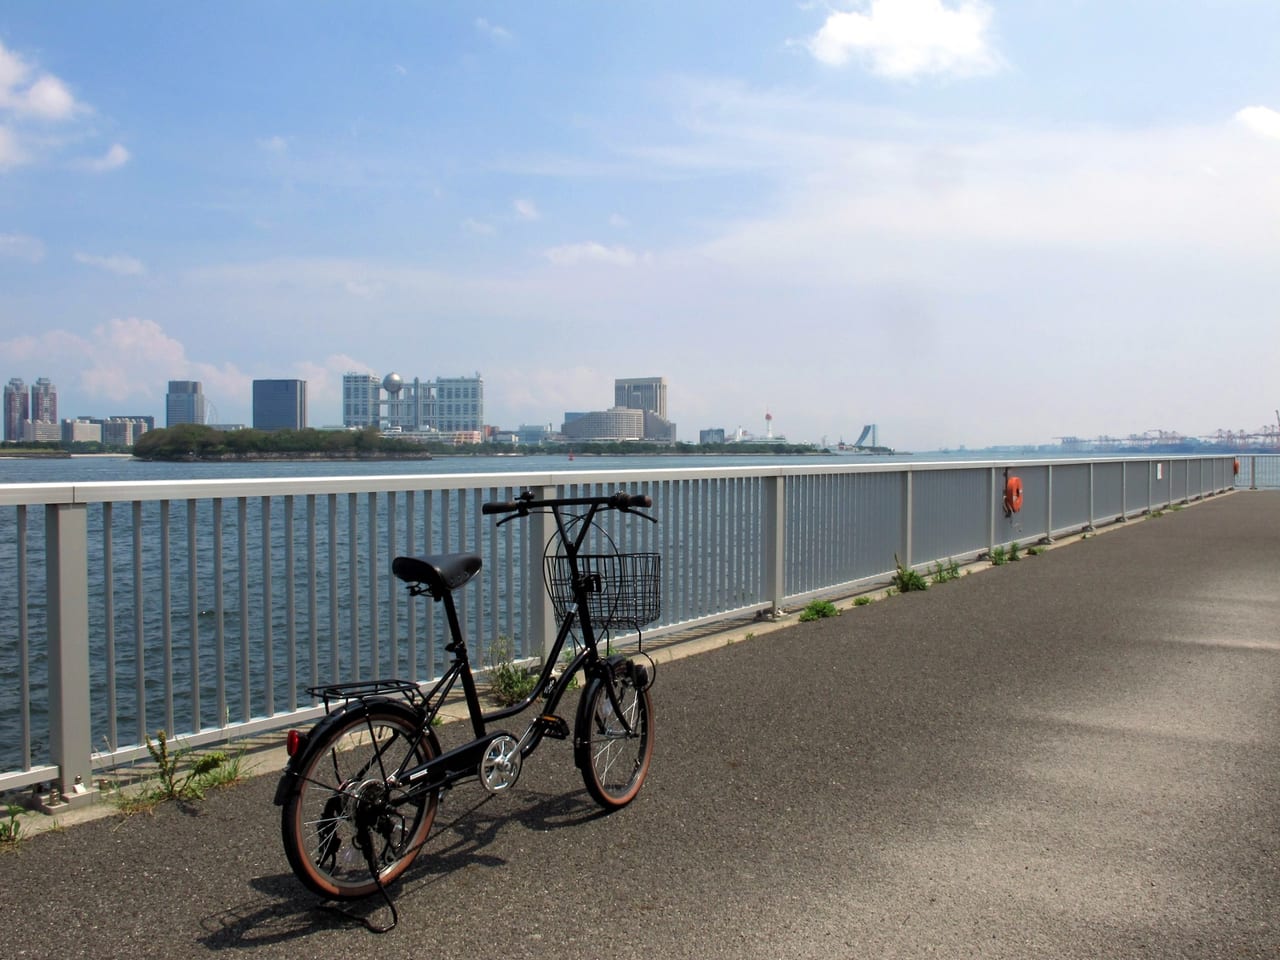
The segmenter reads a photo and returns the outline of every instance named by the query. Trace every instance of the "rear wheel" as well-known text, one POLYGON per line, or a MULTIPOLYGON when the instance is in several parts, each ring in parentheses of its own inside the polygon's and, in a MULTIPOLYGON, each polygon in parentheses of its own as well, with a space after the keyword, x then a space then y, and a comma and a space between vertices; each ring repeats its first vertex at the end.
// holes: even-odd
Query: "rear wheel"
POLYGON ((426 840, 436 812, 438 790, 405 790, 389 778, 435 757, 436 751, 413 709, 388 700, 357 709, 325 734, 299 772, 298 788, 282 809, 282 834, 286 855, 296 875, 311 890, 330 899, 352 899, 367 896, 379 888, 369 865, 370 861, 382 885, 390 884, 408 868, 426 840))
POLYGON ((638 689, 627 675, 611 682, 603 677, 592 680, 584 693, 585 705, 579 716, 576 738, 580 765, 586 789, 598 803, 607 809, 621 808, 631 802, 638 793, 647 775, 653 751, 652 704, 648 688, 638 689), (610 699, 609 688, 611 683, 615 697, 610 699))

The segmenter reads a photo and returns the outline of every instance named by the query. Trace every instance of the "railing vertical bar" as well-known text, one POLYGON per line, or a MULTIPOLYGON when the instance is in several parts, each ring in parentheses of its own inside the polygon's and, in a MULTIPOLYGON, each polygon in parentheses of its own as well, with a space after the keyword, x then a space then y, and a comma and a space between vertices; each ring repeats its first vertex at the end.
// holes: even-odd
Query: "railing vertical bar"
POLYGON ((327 498, 328 591, 329 607, 329 654, 330 660, 328 676, 331 682, 340 682, 343 678, 339 640, 338 531, 338 495, 330 493, 327 498))
POLYGON ((160 521, 161 543, 160 565, 162 612, 163 687, 166 730, 171 736, 175 731, 174 717, 171 589, 170 500, 160 500, 160 521))
POLYGON ((143 518, 143 505, 141 501, 132 501, 132 528, 134 607, 135 667, 135 716, 136 720, 135 743, 142 744, 146 736, 147 724, 145 670, 144 583, 142 552, 143 518))
POLYGON ((197 522, 197 502, 193 499, 187 499, 187 549, 188 606, 190 629, 190 701, 192 732, 199 732, 202 728, 199 617, 197 522))
POLYGON ((227 726, 229 722, 226 685, 224 567, 223 498, 214 498, 212 502, 214 586, 215 650, 215 687, 217 723, 222 726, 227 726))
POLYGON ((705 598, 706 580, 702 575, 705 558, 703 511, 705 480, 700 478, 690 483, 691 517, 692 531, 691 538, 693 550, 685 555, 692 561, 693 575, 690 579, 693 581, 693 602, 697 615, 701 616, 705 609, 705 598))
MULTIPOLYGON (((433 490, 424 490, 423 520, 424 526, 423 552, 428 554, 433 553, 436 540, 434 535, 435 507, 435 496, 433 490)), ((426 622, 424 631, 426 642, 426 676, 432 679, 435 675, 435 631, 436 627, 435 604, 430 602, 426 609, 426 622)))
POLYGON ((370 679, 376 679, 384 676, 382 672, 380 642, 381 638, 379 608, 380 599, 379 582, 380 577, 379 548, 378 497, 376 492, 370 492, 367 496, 367 533, 368 581, 369 601, 368 599, 370 642, 370 679))
POLYGON ((708 539, 709 548, 708 555, 709 568, 706 577, 709 594, 713 603, 719 598, 724 598, 722 539, 724 478, 716 478, 708 480, 707 512, 709 532, 708 539))
MULTIPOLYGON (((388 620, 389 669, 389 676, 398 677, 402 675, 399 671, 400 651, 398 613, 400 591, 396 589, 394 583, 388 582, 387 610, 388 620)), ((398 497, 396 491, 388 491, 386 495, 386 521, 387 539, 386 558, 379 572, 385 575, 384 571, 390 571, 391 560, 398 554, 397 528, 399 520, 398 497)))
POLYGON ((348 494, 348 551, 347 592, 346 601, 349 605, 348 618, 351 657, 350 678, 353 682, 360 680, 362 675, 360 652, 359 610, 358 541, 358 496, 355 492, 348 494))
POLYGON ((118 747, 117 732, 117 687, 115 645, 114 574, 113 551, 113 502, 107 501, 102 504, 103 556, 103 600, 105 659, 106 727, 107 746, 109 751, 113 751, 118 747))
POLYGON ((27 507, 24 503, 16 506, 16 546, 18 618, 19 697, 20 701, 20 734, 22 748, 23 768, 30 769, 33 765, 31 742, 30 653, 28 606, 28 571, 27 554, 28 548, 27 507))
MULTIPOLYGON (((473 628, 478 647, 483 647, 486 640, 491 642, 496 635, 491 629, 488 623, 486 597, 487 583, 485 577, 477 577, 474 582, 475 616, 473 628)), ((484 543, 482 533, 483 526, 480 505, 483 498, 481 488, 473 488, 470 492, 472 504, 469 516, 471 527, 470 549, 477 554, 483 554, 484 543)), ((459 493, 465 500, 465 494, 459 493)))
MULTIPOLYGON (((410 680, 417 681, 421 679, 418 672, 417 651, 417 609, 418 605, 413 597, 408 597, 406 601, 407 609, 406 625, 407 637, 407 675, 410 680)), ((406 494, 406 513, 405 520, 406 542, 406 555, 417 555, 415 531, 417 520, 417 506, 418 498, 415 492, 411 491, 406 494)))
POLYGON ((285 553, 284 562, 286 625, 286 666, 287 688, 286 701, 290 712, 297 710, 297 627, 296 604, 294 518, 295 497, 287 494, 284 498, 284 543, 285 553))
POLYGON ((733 591, 731 605, 735 607, 740 604, 742 577, 740 571, 739 560, 741 556, 742 530, 742 523, 745 519, 742 509, 742 484, 747 482, 736 476, 728 478, 727 488, 724 494, 724 543, 726 558, 724 569, 724 575, 727 588, 733 591))
POLYGON ((786 512, 786 493, 787 481, 782 475, 764 477, 764 498, 761 537, 762 582, 765 593, 764 598, 770 605, 770 614, 776 616, 781 613, 784 590, 785 571, 784 558, 787 519, 786 512))
MULTIPOLYGON (((458 592, 459 613, 464 629, 473 641, 477 668, 483 669, 487 662, 486 638, 479 627, 483 612, 483 603, 481 594, 482 578, 476 578, 469 583, 466 588, 458 592)), ((461 489, 455 490, 458 549, 464 551, 468 549, 468 508, 466 491, 461 489)), ((474 546, 478 550, 480 546, 477 542, 474 546)))
MULTIPOLYGON (((527 656, 529 650, 533 649, 534 633, 532 622, 531 601, 533 583, 542 584, 542 570, 534 566, 531 533, 527 524, 521 524, 519 534, 510 534, 519 545, 519 569, 525 574, 519 578, 522 592, 522 602, 520 606, 520 632, 524 649, 527 656)), ((511 549, 508 558, 508 583, 516 582, 513 578, 513 556, 517 550, 511 549)), ((511 488, 507 488, 508 499, 512 492, 511 488)))
POLYGON ((271 536, 271 498, 264 496, 260 498, 261 514, 261 555, 263 663, 265 716, 272 716, 275 712, 274 679, 273 620, 274 613, 271 536))
POLYGON ((237 499, 238 586, 240 658, 241 690, 241 720, 248 723, 252 715, 249 623, 248 532, 248 498, 242 496, 237 499))
MULTIPOLYGON (((516 635, 508 622, 504 624, 501 615, 502 611, 501 604, 503 592, 509 598, 512 591, 512 581, 508 575, 506 580, 507 588, 504 592, 499 588, 501 580, 500 575, 498 529, 496 522, 491 522, 488 526, 486 570, 488 570, 489 598, 489 613, 493 636, 508 635, 511 639, 511 648, 513 656, 524 656, 524 649, 516 644, 518 639, 521 644, 524 638, 516 635)), ((497 500, 496 488, 488 488, 487 495, 489 500, 497 500)), ((476 513, 478 521, 480 514, 478 507, 476 513)))
POLYGON ((308 494, 306 498, 307 550, 306 574, 308 599, 308 634, 310 663, 309 668, 309 686, 319 685, 319 657, 318 610, 317 505, 315 494, 308 494))
MULTIPOLYGON (((512 525, 505 527, 502 541, 504 549, 506 595, 505 596, 505 621, 513 636, 519 635, 523 654, 529 656, 529 636, 523 624, 517 624, 517 589, 524 593, 534 589, 533 584, 526 584, 515 576, 515 557, 520 544, 526 539, 524 525, 512 525)), ((526 605, 521 603, 518 609, 523 609, 526 605)), ((507 494, 503 499, 510 499, 507 494)), ((494 530, 498 529, 495 521, 494 530)), ((536 583, 541 584, 541 578, 536 583)))

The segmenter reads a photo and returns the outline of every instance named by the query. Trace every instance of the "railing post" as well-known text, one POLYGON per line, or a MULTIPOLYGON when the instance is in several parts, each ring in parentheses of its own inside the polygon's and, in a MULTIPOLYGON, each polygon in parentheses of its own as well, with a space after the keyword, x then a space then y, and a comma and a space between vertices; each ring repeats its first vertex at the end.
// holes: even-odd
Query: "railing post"
POLYGON ((913 472, 908 468, 903 471, 903 524, 902 535, 904 555, 902 562, 903 567, 909 570, 913 564, 912 542, 914 537, 913 490, 913 472))
POLYGON ((47 561, 46 586, 48 602, 47 623, 50 740, 53 761, 59 768, 60 794, 67 802, 87 801, 92 777, 88 624, 88 574, 87 507, 83 504, 52 504, 46 507, 45 526, 47 561))
POLYGON ((1250 490, 1258 490, 1257 483, 1256 473, 1257 461, 1257 456, 1255 455, 1250 457, 1250 490))
POLYGON ((1053 544, 1053 513, 1052 509, 1053 493, 1053 467, 1050 463, 1047 467, 1046 485, 1045 526, 1045 532, 1040 542, 1046 544, 1053 544))
POLYGON ((785 494, 785 477, 773 475, 764 479, 764 515, 762 519, 762 555, 764 579, 764 595, 771 605, 770 614, 775 617, 782 614, 782 601, 785 594, 785 531, 786 527, 785 494))
POLYGON ((1086 529, 1089 531, 1094 531, 1096 518, 1095 513, 1095 484, 1096 480, 1095 469, 1095 463, 1091 461, 1088 466, 1089 470, 1088 516, 1088 523, 1086 529))
POLYGON ((987 507, 987 540, 986 549, 988 557, 993 551, 995 544, 996 504, 995 496, 997 489, 997 468, 989 467, 987 507))
MULTIPOLYGON (((538 511, 529 513, 529 525, 527 533, 532 539, 532 548, 529 552, 531 569, 524 571, 525 591, 528 599, 530 623, 534 636, 526 649, 541 649, 544 664, 550 656, 557 631, 554 610, 546 590, 542 587, 543 579, 542 563, 544 555, 556 531, 554 518, 549 512, 538 511)), ((533 490, 536 500, 553 499, 557 494, 554 486, 544 486, 533 490)))

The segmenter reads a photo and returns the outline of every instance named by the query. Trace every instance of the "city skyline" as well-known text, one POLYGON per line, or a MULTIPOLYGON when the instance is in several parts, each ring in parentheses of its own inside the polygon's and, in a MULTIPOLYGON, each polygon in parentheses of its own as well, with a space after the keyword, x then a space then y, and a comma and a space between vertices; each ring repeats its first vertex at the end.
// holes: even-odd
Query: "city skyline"
POLYGON ((573 6, 554 16, 515 2, 316 8, 299 0, 151 9, 70 2, 9 8, 0 29, 0 287, 0 358, 57 382, 64 411, 146 410, 163 416, 167 379, 201 381, 222 422, 251 423, 254 379, 307 380, 310 422, 340 424, 344 372, 484 370, 486 421, 506 427, 599 407, 618 373, 662 369, 680 395, 672 414, 688 438, 707 428, 762 430, 765 411, 792 441, 849 440, 868 422, 899 450, 1051 442, 1055 436, 1255 429, 1272 420, 1280 342, 1269 312, 1280 297, 1275 221, 1280 153, 1280 6, 1249 1, 1032 4, 1002 0, 885 0, 573 6))

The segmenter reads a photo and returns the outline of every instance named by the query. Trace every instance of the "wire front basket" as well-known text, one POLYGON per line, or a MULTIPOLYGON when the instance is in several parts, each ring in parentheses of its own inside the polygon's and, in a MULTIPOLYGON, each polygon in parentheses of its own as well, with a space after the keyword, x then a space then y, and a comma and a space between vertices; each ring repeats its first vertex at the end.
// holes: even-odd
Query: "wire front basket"
MULTIPOLYGON (((598 630, 625 628, 637 629, 658 619, 660 615, 660 556, 656 553, 612 553, 608 554, 580 554, 577 558, 579 572, 587 579, 588 609, 593 626, 598 630)), ((568 557, 561 554, 545 556, 545 576, 547 588, 558 621, 563 622, 575 604, 572 586, 572 573, 568 557)))

